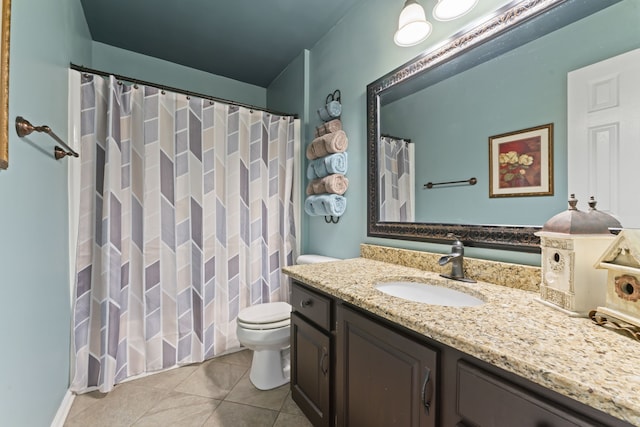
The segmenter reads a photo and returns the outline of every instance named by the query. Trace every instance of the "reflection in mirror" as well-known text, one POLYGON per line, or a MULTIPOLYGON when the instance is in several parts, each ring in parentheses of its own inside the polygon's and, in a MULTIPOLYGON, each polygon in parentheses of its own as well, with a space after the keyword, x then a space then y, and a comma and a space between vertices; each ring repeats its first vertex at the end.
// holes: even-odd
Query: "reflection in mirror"
POLYGON ((414 147, 410 139, 393 136, 383 133, 380 137, 378 147, 378 172, 380 201, 379 216, 381 222, 415 222, 415 156, 414 147))
POLYGON ((567 194, 566 138, 567 132, 567 72, 640 46, 640 31, 637 24, 639 6, 634 0, 562 1, 528 1, 520 2, 434 51, 423 54, 413 61, 370 84, 367 89, 368 116, 369 194, 368 231, 373 236, 442 242, 448 242, 447 234, 451 232, 460 236, 466 245, 539 252, 538 241, 533 234, 548 218, 565 209, 567 194), (489 137, 550 123, 554 123, 554 166, 551 171, 556 190, 552 196, 489 198, 489 137), (424 189, 425 183, 466 180, 477 176, 477 184, 459 183, 424 189))

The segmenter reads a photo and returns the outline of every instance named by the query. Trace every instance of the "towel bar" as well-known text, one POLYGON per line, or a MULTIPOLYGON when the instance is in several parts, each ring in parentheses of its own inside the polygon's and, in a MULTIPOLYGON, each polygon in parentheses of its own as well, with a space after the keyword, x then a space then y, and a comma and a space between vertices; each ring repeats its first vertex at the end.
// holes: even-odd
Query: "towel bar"
POLYGON ((27 120, 20 116, 17 116, 15 122, 16 131, 19 137, 23 137, 29 135, 34 131, 47 133, 50 136, 65 149, 56 146, 54 149, 54 157, 59 160, 67 156, 79 157, 79 154, 63 141, 47 126, 34 126, 27 120))
POLYGON ((474 185, 477 183, 477 179, 474 177, 471 178, 467 180, 465 180, 443 182, 441 182, 436 183, 430 182, 424 184, 424 188, 430 189, 434 187, 434 186, 450 184, 456 184, 467 183, 470 185, 474 185))

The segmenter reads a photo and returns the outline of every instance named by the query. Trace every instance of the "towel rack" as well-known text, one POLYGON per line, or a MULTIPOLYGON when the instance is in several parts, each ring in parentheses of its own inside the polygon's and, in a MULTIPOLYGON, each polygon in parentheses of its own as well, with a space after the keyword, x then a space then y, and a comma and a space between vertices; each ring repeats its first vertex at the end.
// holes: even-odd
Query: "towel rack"
POLYGON ((34 126, 27 120, 20 116, 17 116, 15 122, 16 131, 19 137, 23 137, 29 135, 34 131, 47 133, 50 136, 58 143, 64 147, 64 149, 58 146, 54 147, 54 157, 59 160, 67 156, 79 157, 79 154, 63 141, 52 131, 50 127, 45 125, 41 126, 34 126))
POLYGON ((434 187, 434 186, 450 184, 458 184, 467 183, 470 185, 474 185, 477 183, 477 179, 474 177, 471 178, 467 180, 465 180, 451 181, 435 183, 431 182, 424 184, 424 188, 430 189, 434 187))
MULTIPOLYGON (((329 93, 325 99, 325 105, 318 109, 317 112, 319 117, 323 123, 322 126, 327 122, 335 120, 340 120, 342 111, 341 98, 341 91, 337 89, 330 93, 329 93)), ((338 224, 342 214, 338 215, 324 215, 325 224, 338 224)), ((320 215, 327 212, 317 213, 307 211, 305 205, 305 212, 310 215, 320 215)), ((323 135, 329 132, 325 130, 322 135, 316 134, 316 138, 323 135)), ((312 193, 307 199, 307 200, 314 195, 312 193)), ((342 131, 342 127, 340 124, 339 130, 342 131)), ((346 169, 343 173, 343 175, 346 174, 346 169)), ((327 153, 325 156, 333 153, 327 153)), ((319 130, 316 127, 316 132, 319 130)))
POLYGON ((339 216, 335 216, 332 215, 328 216, 324 216, 325 222, 327 223, 331 223, 336 224, 339 222, 340 218, 339 216))

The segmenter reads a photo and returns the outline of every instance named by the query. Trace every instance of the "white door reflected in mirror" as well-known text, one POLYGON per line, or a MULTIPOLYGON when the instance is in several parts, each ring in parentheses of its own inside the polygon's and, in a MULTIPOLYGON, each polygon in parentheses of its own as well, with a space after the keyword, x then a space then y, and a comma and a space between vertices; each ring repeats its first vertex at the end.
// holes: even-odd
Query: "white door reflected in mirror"
POLYGON ((625 53, 568 73, 568 190, 580 200, 588 200, 591 195, 598 201, 597 209, 615 216, 625 228, 640 228, 640 200, 637 196, 639 179, 637 165, 640 157, 640 66, 640 48, 625 53))

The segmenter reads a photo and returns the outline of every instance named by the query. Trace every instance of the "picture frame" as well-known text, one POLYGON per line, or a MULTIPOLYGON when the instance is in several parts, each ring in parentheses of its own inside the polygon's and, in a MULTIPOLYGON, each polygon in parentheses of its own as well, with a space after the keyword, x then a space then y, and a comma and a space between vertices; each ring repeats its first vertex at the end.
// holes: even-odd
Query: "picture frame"
POLYGON ((11 0, 2 0, 2 4, 0 8, 0 73, 0 169, 8 169, 9 119, 8 115, 9 99, 9 59, 10 37, 11 0))
POLYGON ((509 197, 542 196, 553 196, 553 123, 547 124, 489 137, 489 198, 509 197))

